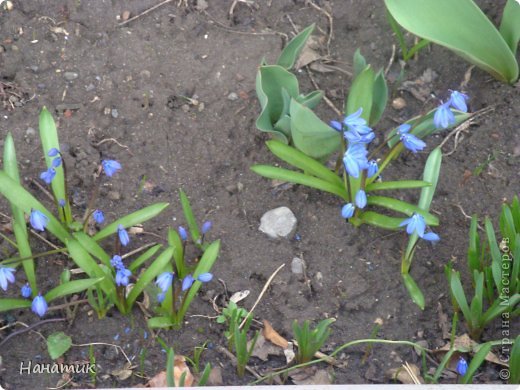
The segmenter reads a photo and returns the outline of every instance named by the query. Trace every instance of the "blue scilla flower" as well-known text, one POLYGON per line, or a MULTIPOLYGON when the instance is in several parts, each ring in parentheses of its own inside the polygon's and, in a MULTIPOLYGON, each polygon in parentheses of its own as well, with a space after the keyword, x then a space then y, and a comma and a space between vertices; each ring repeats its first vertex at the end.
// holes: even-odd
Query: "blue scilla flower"
POLYGON ((367 198, 366 194, 364 190, 359 190, 356 195, 355 198, 355 203, 358 208, 362 209, 366 206, 367 202, 367 198))
POLYGON ((339 132, 342 132, 343 130, 343 126, 340 122, 332 120, 332 121, 329 122, 330 126, 335 130, 339 132))
POLYGON ((60 154, 59 150, 55 148, 51 148, 48 152, 48 156, 50 157, 54 157, 60 154))
POLYGON ((182 241, 186 241, 188 237, 187 232, 185 228, 181 226, 178 227, 178 232, 180 237, 182 241))
POLYGON ((182 291, 185 291, 189 289, 192 285, 195 280, 191 274, 189 274, 183 279, 182 284, 182 291))
POLYGON ((354 113, 349 115, 345 118, 343 122, 346 127, 350 130, 354 130, 361 134, 367 134, 372 130, 367 125, 366 119, 360 118, 364 109, 360 108, 354 113))
POLYGON ((426 143, 421 140, 414 135, 413 134, 405 133, 400 136, 400 138, 405 148, 415 153, 422 150, 426 147, 426 143))
POLYGON ((32 227, 36 230, 40 231, 44 231, 49 221, 49 218, 44 214, 38 210, 36 210, 32 209, 30 216, 30 223, 32 227))
POLYGON ((65 207, 66 203, 64 199, 59 199, 58 203, 60 207, 63 207, 61 208, 65 207))
POLYGON ((129 236, 123 225, 119 224, 118 226, 118 230, 117 230, 120 242, 121 242, 121 245, 126 246, 128 245, 130 241, 129 236))
POLYGON ((445 129, 454 124, 456 120, 454 115, 450 108, 451 101, 449 99, 447 102, 443 103, 439 106, 435 112, 433 120, 434 124, 436 128, 441 128, 445 129))
POLYGON ((205 221, 202 226, 201 231, 203 235, 207 233, 211 228, 212 226, 212 222, 210 221, 205 221))
POLYGON ((14 272, 17 271, 13 268, 8 267, 0 266, 0 287, 5 291, 6 291, 9 283, 15 283, 15 279, 14 272))
POLYGON ((129 278, 132 274, 132 272, 126 268, 122 267, 117 270, 115 280, 117 286, 127 286, 129 283, 129 278))
POLYGON ((164 292, 160 292, 162 293, 157 294, 157 299, 158 303, 162 303, 164 300, 166 296, 164 292))
POLYGON ((440 239, 439 235, 435 233, 430 231, 430 232, 425 233, 422 238, 423 239, 427 241, 433 242, 437 242, 441 240, 440 239))
POLYGON ((62 162, 61 156, 60 158, 59 156, 54 159, 53 159, 51 164, 53 168, 56 168, 60 166, 62 162))
POLYGON ((201 282, 206 283, 212 280, 213 279, 213 275, 210 273, 208 272, 200 274, 197 278, 197 280, 201 282))
POLYGON ((367 156, 368 152, 366 148, 365 144, 359 143, 349 145, 344 155, 343 160, 344 165, 346 170, 348 174, 355 178, 358 178, 361 170, 367 166, 368 162, 367 156))
POLYGON ((47 184, 51 184, 51 183, 54 178, 56 174, 56 173, 55 169, 51 167, 52 168, 49 168, 45 171, 40 174, 40 179, 41 179, 47 184))
POLYGON ((351 218, 354 214, 355 210, 355 206, 351 203, 347 203, 342 207, 341 214, 343 218, 347 219, 351 218))
POLYGON ((406 123, 397 127, 396 131, 399 136, 400 136, 409 132, 411 128, 411 125, 406 123))
POLYGON ((364 134, 362 134, 355 130, 350 130, 344 133, 344 137, 348 140, 350 144, 361 143, 367 144, 373 141, 375 137, 375 133, 372 131, 370 131, 364 134))
POLYGON ((48 307, 48 305, 44 297, 40 294, 33 299, 31 307, 32 311, 40 317, 43 317, 47 311, 48 307))
POLYGON ((27 298, 28 298, 31 296, 32 292, 32 290, 29 284, 30 283, 25 283, 21 288, 21 293, 22 297, 27 298))
POLYGON ((401 222, 399 226, 407 226, 406 230, 409 235, 413 234, 415 231, 421 239, 424 235, 426 224, 423 216, 417 213, 413 213, 413 215, 409 218, 408 218, 401 222))
POLYGON ((163 272, 158 276, 156 280, 156 284, 162 292, 167 292, 168 290, 172 285, 173 280, 175 275, 171 272, 163 272))
POLYGON ((110 261, 110 263, 116 270, 119 269, 124 268, 124 265, 122 261, 122 257, 118 255, 114 255, 110 261))
POLYGON ((368 162, 367 173, 367 177, 370 178, 374 176, 378 171, 379 170, 378 166, 377 161, 373 160, 371 160, 368 162))
POLYGON ((467 112, 467 106, 466 101, 470 98, 466 94, 456 91, 452 91, 449 100, 451 106, 456 109, 463 112, 467 112))
POLYGON ((123 167, 121 165, 118 161, 114 160, 103 160, 102 162, 102 166, 105 173, 108 177, 112 177, 112 176, 123 167))
POLYGON ((97 210, 97 208, 92 214, 94 219, 96 223, 101 224, 103 223, 105 219, 104 214, 101 210, 97 210))
POLYGON ((468 368, 468 364, 466 360, 462 357, 461 356, 456 366, 456 370, 459 375, 464 376, 466 373, 468 368))

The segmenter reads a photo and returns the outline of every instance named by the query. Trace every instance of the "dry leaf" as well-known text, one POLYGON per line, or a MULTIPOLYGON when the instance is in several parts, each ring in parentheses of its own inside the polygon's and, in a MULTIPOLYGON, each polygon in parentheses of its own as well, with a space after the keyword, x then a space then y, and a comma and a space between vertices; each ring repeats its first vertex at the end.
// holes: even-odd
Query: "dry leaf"
POLYGON ((70 34, 63 28, 61 27, 50 27, 50 31, 55 33, 58 34, 63 34, 67 36, 70 34))
POLYGON ((407 366, 410 372, 404 366, 387 370, 386 374, 389 379, 396 380, 404 384, 417 384, 417 379, 419 383, 424 383, 424 381, 420 375, 420 369, 416 365, 407 363, 407 366), (414 376, 416 379, 415 381, 414 376))
POLYGON ((331 379, 329 374, 326 370, 318 368, 314 366, 310 366, 292 371, 290 376, 295 385, 323 385, 332 384, 331 379))
POLYGON ((274 329, 271 325, 267 320, 263 320, 264 329, 263 330, 263 336, 268 340, 274 344, 283 348, 283 349, 287 349, 288 345, 288 341, 284 338, 277 332, 274 329))
MULTIPOLYGON (((280 356, 284 354, 281 348, 267 341, 263 335, 264 334, 259 334, 257 340, 253 349, 252 356, 260 359, 264 361, 268 361, 268 356, 271 355, 280 356)), ((250 347, 252 340, 248 344, 248 349, 250 347)))
POLYGON ((230 298, 230 301, 236 303, 237 303, 244 299, 250 294, 250 290, 242 290, 244 291, 239 291, 234 293, 230 298))
POLYGON ((442 335, 443 339, 450 339, 451 337, 450 327, 448 317, 444 312, 442 306, 442 305, 439 301, 438 304, 438 310, 437 308, 438 314, 439 326, 442 331, 442 335))
POLYGON ((133 373, 133 372, 130 368, 130 364, 126 363, 123 367, 112 371, 111 375, 116 377, 120 380, 122 381, 128 379, 133 373))
MULTIPOLYGON (((186 372, 184 383, 184 387, 191 387, 193 383, 194 378, 185 362, 185 357, 181 355, 175 355, 174 360, 174 368, 173 373, 175 386, 178 387, 180 383, 181 376, 186 372)), ((166 371, 161 371, 152 378, 151 378, 147 384, 147 387, 167 387, 167 375, 166 371)))
POLYGON ((220 386, 223 384, 222 373, 221 367, 215 365, 214 367, 212 366, 210 374, 208 378, 207 385, 210 386, 220 386))

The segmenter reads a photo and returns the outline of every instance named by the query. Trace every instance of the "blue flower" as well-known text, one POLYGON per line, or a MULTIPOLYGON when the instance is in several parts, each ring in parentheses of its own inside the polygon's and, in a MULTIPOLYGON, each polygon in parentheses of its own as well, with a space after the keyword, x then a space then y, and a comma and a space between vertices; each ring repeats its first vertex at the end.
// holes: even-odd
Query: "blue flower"
POLYGON ((118 224, 118 233, 119 239, 121 243, 123 246, 127 246, 128 245, 130 241, 129 236, 127 232, 124 228, 124 226, 120 224, 119 226, 118 224))
POLYGON ((468 364, 464 358, 462 357, 461 356, 456 366, 456 370, 459 375, 464 376, 466 373, 468 368, 468 364))
POLYGON ((59 167, 61 165, 62 161, 61 157, 57 157, 54 159, 53 160, 51 164, 52 167, 55 168, 59 167))
POLYGON ((186 241, 188 237, 187 234, 187 232, 185 228, 181 226, 179 226, 178 231, 180 237, 182 241, 186 241))
POLYGON ((373 160, 371 160, 368 162, 367 173, 367 177, 370 178, 374 176, 378 171, 379 170, 378 166, 377 161, 373 160))
POLYGON ((27 298, 28 298, 31 296, 32 292, 32 290, 28 282, 21 287, 21 293, 22 297, 27 298))
POLYGON ((447 102, 440 105, 435 112, 433 120, 434 124, 436 128, 441 128, 445 129, 452 125, 456 122, 455 117, 453 113, 449 107, 451 102, 449 99, 447 102))
POLYGON ((15 283, 15 279, 14 272, 17 271, 13 268, 6 267, 2 266, 0 266, 0 287, 5 291, 7 290, 8 284, 9 283, 15 283))
POLYGON ((36 210, 32 209, 30 216, 30 223, 32 227, 36 230, 40 231, 44 231, 49 221, 49 218, 44 214, 38 210, 36 210))
POLYGON ((366 194, 364 190, 359 190, 356 195, 355 198, 355 203, 358 208, 362 209, 366 206, 367 202, 367 198, 366 194))
POLYGON ((97 210, 97 208, 92 214, 94 219, 96 223, 101 224, 103 223, 105 219, 104 214, 101 210, 97 210))
POLYGON ((333 120, 334 121, 330 121, 330 126, 335 130, 339 132, 343 131, 343 127, 341 123, 333 120))
POLYGON ((172 285, 173 280, 175 275, 171 272, 163 272, 157 277, 156 284, 161 290, 163 292, 167 292, 168 290, 172 285))
POLYGON ((157 295, 157 299, 158 303, 162 303, 164 301, 165 297, 165 293, 163 292, 162 292, 157 295))
POLYGON ((129 278, 132 274, 131 271, 123 267, 117 270, 115 279, 117 286, 127 286, 129 282, 129 278))
POLYGON ((31 307, 32 311, 40 317, 43 317, 47 311, 48 307, 48 305, 44 297, 40 294, 33 299, 31 307))
POLYGON ((185 291, 189 289, 192 285, 195 280, 192 276, 193 275, 189 274, 183 279, 182 284, 182 291, 185 291))
POLYGON ((396 131, 399 136, 401 135, 409 132, 411 128, 411 125, 406 123, 397 127, 396 131))
POLYGON ((116 172, 122 168, 121 164, 118 161, 114 160, 103 160, 102 162, 102 166, 105 173, 108 177, 112 177, 116 172))
POLYGON ((54 178, 56 174, 56 173, 55 169, 51 167, 52 168, 49 168, 45 171, 40 174, 40 179, 41 179, 47 184, 51 184, 51 183, 54 178))
POLYGON ((110 264, 117 270, 125 267, 122 261, 122 257, 118 255, 114 255, 110 261, 110 264))
POLYGON ((402 134, 400 138, 405 148, 415 153, 422 150, 426 147, 426 143, 421 140, 414 135, 413 134, 405 133, 406 134, 402 134))
POLYGON ((59 199, 58 203, 60 207, 63 207, 61 208, 65 207, 66 203, 64 199, 59 199))
POLYGON ((367 166, 368 162, 367 156, 368 152, 366 149, 365 144, 359 143, 357 144, 351 144, 348 148, 344 155, 343 160, 344 165, 346 170, 348 174, 355 178, 359 178, 360 170, 365 168, 367 166))
POLYGON ((428 232, 424 234, 422 238, 423 239, 427 241, 434 242, 440 241, 440 236, 433 232, 428 232))
POLYGON ((458 110, 463 112, 467 112, 467 106, 466 101, 470 98, 466 94, 456 91, 452 91, 449 101, 452 107, 458 110))
POLYGON ((414 214, 409 218, 408 218, 401 222, 399 226, 407 226, 406 230, 409 235, 411 235, 415 232, 417 233, 419 237, 423 238, 426 225, 425 221, 422 215, 416 213, 412 213, 414 214))
POLYGON ((201 231, 203 235, 207 233, 211 228, 212 226, 212 222, 210 221, 205 221, 202 226, 201 231))
POLYGON ((201 282, 206 283, 212 280, 213 276, 211 273, 208 272, 200 274, 197 278, 197 280, 201 282))
POLYGON ((347 203, 342 207, 341 214, 343 218, 347 219, 351 218, 354 214, 355 210, 355 206, 351 203, 347 203))
POLYGON ((363 110, 361 107, 355 113, 351 114, 344 119, 343 123, 347 126, 349 130, 353 130, 358 132, 360 134, 366 134, 372 131, 367 125, 366 120, 361 117, 363 110))
POLYGON ((362 134, 355 130, 350 130, 344 133, 345 140, 346 138, 351 144, 360 143, 368 144, 368 143, 372 142, 375 137, 375 136, 374 132, 370 131, 364 134, 362 134))
POLYGON ((58 155, 59 154, 60 154, 59 150, 55 148, 51 148, 48 152, 48 156, 50 157, 54 157, 58 155))

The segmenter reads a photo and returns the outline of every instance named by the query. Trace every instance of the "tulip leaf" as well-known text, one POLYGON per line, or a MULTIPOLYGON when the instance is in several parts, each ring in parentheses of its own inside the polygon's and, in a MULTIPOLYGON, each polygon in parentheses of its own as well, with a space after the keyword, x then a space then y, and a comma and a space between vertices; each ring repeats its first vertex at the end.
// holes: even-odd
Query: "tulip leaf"
POLYGON ((316 90, 306 95, 301 95, 296 98, 297 101, 310 109, 312 109, 316 107, 324 96, 324 92, 320 90, 316 90))
POLYGON ((341 178, 322 164, 300 151, 294 148, 276 140, 266 141, 266 143, 269 149, 274 155, 296 168, 303 170, 306 174, 315 176, 337 186, 342 187, 343 185, 341 178))
POLYGON ((324 122, 310 109, 299 103, 292 98, 290 107, 291 129, 293 142, 296 148, 300 150, 307 155, 314 158, 325 158, 337 150, 341 144, 341 135, 324 122))
POLYGON ((71 337, 67 335, 63 332, 56 332, 48 336, 47 340, 47 347, 50 357, 54 360, 58 358, 68 351, 72 345, 72 341, 71 337))
POLYGON ((369 64, 354 80, 350 89, 344 110, 347 116, 354 113, 360 108, 364 109, 360 116, 368 122, 370 121, 371 112, 373 103, 373 98, 375 75, 373 70, 369 64))
POLYGON ((388 99, 388 89, 386 81, 384 75, 383 70, 380 70, 375 76, 373 90, 373 103, 371 109, 370 117, 368 121, 369 125, 373 126, 378 123, 386 107, 388 99))
POLYGON ((364 57, 361 53, 359 48, 355 51, 354 55, 353 64, 354 74, 354 78, 357 78, 360 73, 367 67, 367 63, 365 58, 364 57))
POLYGON ((517 49, 520 38, 520 3, 516 0, 508 0, 504 8, 501 22, 500 27, 500 32, 505 41, 508 45, 514 56, 516 56, 517 49))
POLYGON ((425 181, 419 180, 403 180, 399 181, 377 182, 374 182, 366 186, 366 191, 369 192, 385 190, 407 189, 411 189, 420 188, 431 186, 431 184, 425 181))
POLYGON ((359 214, 359 219, 366 223, 378 227, 391 230, 397 230, 401 229, 400 224, 403 220, 402 218, 391 217, 371 211, 365 211, 359 214))
POLYGON ((415 35, 446 47, 467 60, 490 73, 495 77, 506 82, 513 83, 518 77, 518 65, 512 51, 500 33, 472 0, 385 0, 386 8, 400 25, 415 35))
POLYGON ((304 46, 309 37, 315 28, 315 23, 309 26, 296 35, 287 45, 283 50, 279 57, 276 64, 286 69, 289 69, 293 67, 296 60, 304 46))
POLYGON ((105 278, 103 277, 99 278, 89 278, 83 279, 67 282, 56 287, 46 293, 44 297, 47 302, 50 302, 58 298, 77 293, 86 290, 91 287, 100 282, 105 278))
POLYGON ((402 273, 403 280, 406 287, 414 303, 415 303, 422 309, 420 310, 424 310, 425 306, 425 299, 423 294, 417 284, 411 276, 407 273, 403 274, 402 273))
POLYGON ((3 298, 1 299, 0 300, 0 312, 25 308, 30 308, 32 303, 31 301, 26 299, 8 298, 3 298))
POLYGON ((127 215, 111 223, 105 227, 93 236, 93 239, 97 241, 101 240, 117 232, 119 224, 126 228, 130 227, 144 222, 155 217, 159 214, 170 205, 164 202, 160 202, 146 207, 142 209, 127 215))
POLYGON ((332 184, 330 182, 302 173, 282 168, 265 165, 256 165, 251 167, 251 170, 260 175, 269 178, 303 185, 309 187, 314 188, 337 195, 346 200, 348 200, 348 195, 344 187, 332 184))
POLYGON ((400 212, 409 216, 410 216, 414 213, 417 213, 423 216, 427 225, 432 226, 438 226, 439 222, 438 218, 434 216, 428 212, 422 209, 417 206, 411 204, 400 200, 388 197, 378 196, 368 196, 367 201, 368 205, 380 206, 391 210, 400 212))
POLYGON ((149 319, 148 319, 147 323, 150 328, 169 328, 175 325, 175 324, 170 317, 153 317, 149 319))

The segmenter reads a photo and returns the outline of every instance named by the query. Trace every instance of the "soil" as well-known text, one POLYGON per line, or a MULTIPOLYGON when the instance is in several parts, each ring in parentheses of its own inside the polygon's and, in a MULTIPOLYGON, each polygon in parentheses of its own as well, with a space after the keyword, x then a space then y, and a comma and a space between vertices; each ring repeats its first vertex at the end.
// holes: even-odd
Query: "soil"
MULTIPOLYGON (((208 298, 224 292, 222 279, 230 293, 248 289, 252 293, 242 304, 249 310, 269 277, 279 265, 284 264, 255 311, 256 320, 268 319, 284 337, 292 338, 292 320, 336 318, 331 336, 323 350, 327 352, 351 340, 368 338, 377 318, 384 320, 378 337, 396 340, 425 340, 431 349, 445 345, 439 325, 439 304, 451 319, 452 311, 443 267, 450 259, 464 272, 470 214, 496 218, 502 203, 519 193, 520 133, 519 88, 501 83, 476 68, 467 74, 469 64, 435 44, 406 65, 403 81, 415 81, 428 70, 437 76, 421 90, 445 99, 449 89, 459 89, 465 77, 471 112, 492 106, 490 111, 476 119, 455 145, 454 137, 445 143, 442 173, 432 208, 439 217, 441 241, 435 246, 420 243, 411 272, 426 296, 426 309, 422 312, 410 299, 400 279, 400 255, 405 237, 367 226, 355 229, 340 218, 341 202, 335 197, 298 186, 280 190, 248 169, 254 163, 277 163, 263 144, 268 138, 254 127, 259 108, 254 89, 255 72, 263 56, 272 63, 293 31, 315 22, 318 36, 327 37, 329 22, 325 14, 301 0, 237 2, 230 17, 231 0, 171 2, 121 26, 123 11, 136 16, 159 2, 150 0, 89 2, 74 0, 50 2, 27 0, 14 2, 14 10, 0 12, 0 82, 16 86, 21 98, 0 108, 0 139, 13 132, 25 185, 41 199, 45 196, 33 182, 44 168, 37 131, 39 111, 46 105, 57 120, 61 140, 78 215, 84 210, 94 171, 103 157, 120 160, 123 170, 103 187, 98 206, 111 219, 155 202, 170 202, 168 210, 144 226, 145 231, 165 237, 166 227, 184 224, 177 189, 186 191, 199 220, 213 220, 209 239, 222 239, 222 250, 213 271, 215 278, 194 301, 182 330, 160 331, 160 338, 177 353, 192 356, 194 347, 210 342, 201 360, 222 367, 223 385, 250 383, 252 375, 239 380, 228 357, 216 347, 226 344, 222 326, 207 317, 216 315, 208 298), (297 234, 291 239, 272 240, 258 230, 260 217, 268 210, 287 205, 298 218, 297 234), (293 257, 302 257, 307 265, 307 282, 290 271, 293 257), (140 191, 143 178, 150 183, 152 190, 140 191)), ((119 345, 132 362, 133 375, 123 380, 112 374, 127 362, 120 350, 104 344, 91 347, 98 368, 95 384, 88 373, 69 378, 82 387, 121 387, 142 384, 166 366, 166 353, 146 327, 143 313, 137 308, 127 317, 113 310, 100 321, 87 304, 78 307, 74 321, 48 323, 9 339, 1 348, 0 385, 7 389, 56 387, 62 375, 19 374, 21 362, 51 363, 43 337, 60 330, 70 335, 74 344, 103 343, 119 345)), ((333 15, 333 34, 328 53, 342 71, 327 73, 313 72, 314 79, 338 108, 351 84, 352 56, 358 47, 375 69, 388 66, 396 40, 391 34, 380 0, 314 2, 333 15)), ((420 359, 410 347, 375 346, 366 362, 361 362, 366 348, 357 345, 340 356, 343 365, 333 369, 334 383, 390 383, 384 372, 406 361, 420 366, 420 359)), ((402 97, 408 105, 400 111, 389 106, 376 130, 381 133, 437 103, 433 100, 421 101, 393 82, 390 98, 402 97)), ((419 179, 429 151, 447 137, 449 130, 428 138, 428 149, 418 155, 404 154, 384 177, 419 179)), ((48 257, 38 261, 39 284, 44 291, 55 285, 68 260, 60 257, 48 257)), ((63 356, 66 363, 89 361, 89 346, 75 346, 63 356)), ((31 325, 39 319, 27 310, 3 314, 4 323, 18 321, 31 325)), ((477 382, 501 383, 496 365, 483 365, 477 382)), ((263 362, 254 358, 249 364, 261 373, 284 364, 282 357, 263 362)), ((505 1, 478 2, 496 23, 505 1)), ((145 234, 133 237, 130 250, 159 238, 145 234)), ((324 102, 316 110, 325 121, 338 118, 324 102)), ((499 323, 486 330, 483 340, 500 339, 499 323)), ((387 76, 395 82, 401 66, 394 60, 387 76)), ((305 71, 298 76, 305 90, 313 88, 305 71)), ((45 318, 61 318, 64 313, 52 310, 45 318)), ((1 330, 0 337, 5 337, 18 327, 1 330)), ((24 283, 23 271, 17 271, 17 284, 24 283)), ((0 211, 8 213, 8 204, 2 199, 0 211)), ((409 192, 407 200, 417 201, 417 193, 409 192)), ((48 247, 35 240, 35 248, 44 250, 48 247)))

